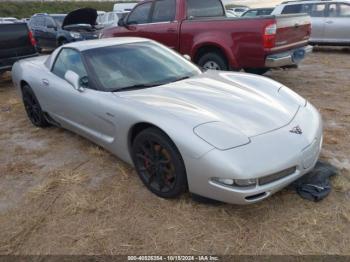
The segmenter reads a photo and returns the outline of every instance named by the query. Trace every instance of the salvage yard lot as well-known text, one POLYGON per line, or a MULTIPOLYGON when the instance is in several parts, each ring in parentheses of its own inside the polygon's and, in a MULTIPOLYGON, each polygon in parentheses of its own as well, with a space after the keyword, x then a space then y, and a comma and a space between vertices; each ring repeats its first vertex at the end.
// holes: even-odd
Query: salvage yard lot
POLYGON ((292 190, 287 189, 256 205, 246 206, 200 204, 193 201, 188 194, 177 200, 163 200, 150 193, 143 185, 132 168, 107 152, 86 140, 70 132, 54 127, 43 129, 33 127, 26 116, 21 101, 16 95, 9 75, 4 76, 0 82, 0 254, 197 254, 350 254, 350 58, 350 50, 346 48, 319 48, 298 69, 274 70, 266 75, 291 88, 312 102, 321 112, 325 121, 324 146, 321 158, 340 168, 340 175, 332 180, 333 190, 329 197, 317 204, 303 200, 292 190))

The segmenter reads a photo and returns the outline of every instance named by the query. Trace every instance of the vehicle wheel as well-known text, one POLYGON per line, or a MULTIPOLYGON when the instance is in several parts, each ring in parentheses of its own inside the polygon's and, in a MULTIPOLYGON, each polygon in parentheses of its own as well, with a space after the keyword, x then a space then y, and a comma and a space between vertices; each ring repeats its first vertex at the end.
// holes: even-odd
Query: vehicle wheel
POLYGON ((260 75, 262 75, 269 71, 271 69, 267 68, 244 68, 244 71, 248 73, 260 75))
POLYGON ((221 70, 226 71, 228 70, 228 66, 226 61, 224 57, 220 54, 219 53, 211 52, 212 53, 207 53, 201 56, 198 61, 198 65, 205 70, 221 70))
POLYGON ((28 116, 28 117, 33 124, 34 125, 40 127, 46 127, 50 125, 47 121, 41 108, 39 103, 32 90, 28 85, 25 85, 22 90, 23 100, 26 112, 28 116))
POLYGON ((42 48, 41 47, 37 45, 36 48, 36 50, 39 52, 37 53, 42 53, 42 48))
POLYGON ((136 136, 132 146, 132 157, 136 170, 142 181, 151 192, 162 198, 175 198, 182 194, 187 188, 187 179, 184 164, 181 156, 176 147, 166 134, 156 128, 148 128, 136 136))
POLYGON ((68 43, 68 41, 67 40, 63 38, 64 39, 59 39, 58 42, 58 46, 61 46, 68 43))

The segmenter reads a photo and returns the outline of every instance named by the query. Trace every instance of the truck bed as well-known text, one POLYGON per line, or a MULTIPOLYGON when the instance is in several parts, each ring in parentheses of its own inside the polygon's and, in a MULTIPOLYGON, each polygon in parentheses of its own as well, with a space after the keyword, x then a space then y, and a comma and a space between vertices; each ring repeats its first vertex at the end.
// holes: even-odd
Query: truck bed
POLYGON ((181 25, 180 44, 180 53, 187 54, 193 53, 193 46, 197 46, 197 41, 200 40, 215 44, 219 41, 226 44, 219 44, 222 47, 226 46, 225 55, 229 57, 231 68, 235 68, 256 67, 264 67, 266 56, 287 51, 296 48, 307 45, 308 40, 310 33, 310 18, 306 15, 286 15, 274 16, 274 15, 258 17, 219 18, 215 17, 211 18, 198 18, 183 21, 181 25), (265 48, 263 42, 263 33, 266 27, 272 23, 276 23, 277 27, 275 47, 271 48, 265 48))

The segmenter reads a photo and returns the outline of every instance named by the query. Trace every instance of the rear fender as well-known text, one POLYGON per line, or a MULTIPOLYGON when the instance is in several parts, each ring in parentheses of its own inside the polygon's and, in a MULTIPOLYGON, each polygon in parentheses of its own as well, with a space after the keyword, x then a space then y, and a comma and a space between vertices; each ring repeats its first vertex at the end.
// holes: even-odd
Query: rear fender
POLYGON ((196 60, 200 50, 205 47, 213 47, 218 49, 223 53, 225 57, 228 62, 230 68, 234 68, 238 69, 239 65, 236 59, 232 50, 234 50, 234 44, 232 40, 227 36, 224 37, 225 38, 227 39, 221 40, 229 45, 222 45, 221 43, 215 42, 214 43, 213 39, 223 39, 222 35, 218 36, 213 36, 212 34, 210 35, 206 33, 205 35, 200 35, 194 39, 194 45, 193 45, 191 53, 195 55, 192 57, 196 60))

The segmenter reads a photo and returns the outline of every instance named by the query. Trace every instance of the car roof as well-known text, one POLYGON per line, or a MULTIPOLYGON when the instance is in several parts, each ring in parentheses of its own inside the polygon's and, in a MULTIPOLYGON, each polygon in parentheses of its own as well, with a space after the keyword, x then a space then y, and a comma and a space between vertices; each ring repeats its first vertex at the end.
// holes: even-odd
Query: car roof
POLYGON ((119 37, 117 38, 110 38, 102 39, 90 40, 78 42, 74 42, 64 45, 64 47, 67 47, 76 49, 80 51, 84 51, 92 49, 111 46, 118 45, 135 43, 140 42, 146 42, 144 41, 150 42, 151 40, 143 38, 133 37, 119 37))
POLYGON ((266 7, 262 8, 253 8, 246 11, 247 12, 257 10, 272 10, 275 8, 273 7, 266 7))

